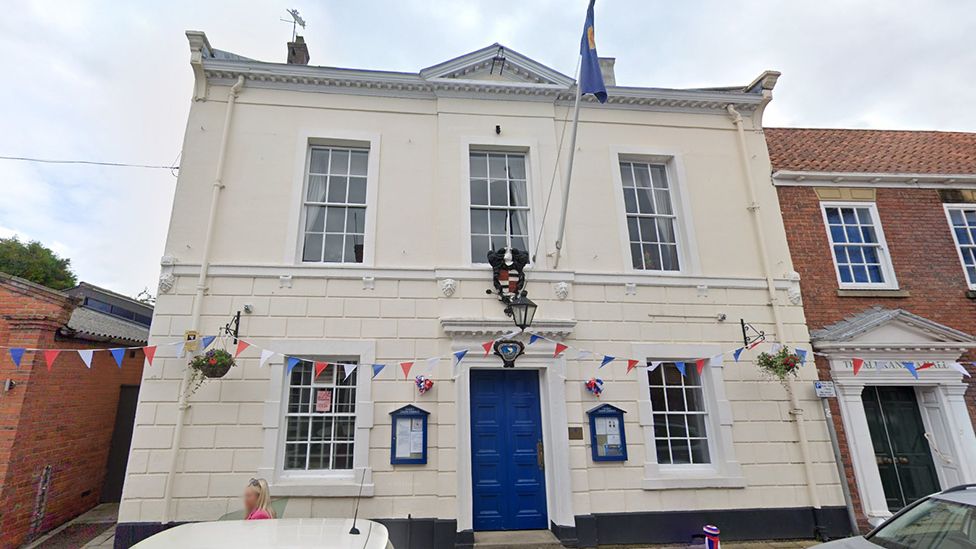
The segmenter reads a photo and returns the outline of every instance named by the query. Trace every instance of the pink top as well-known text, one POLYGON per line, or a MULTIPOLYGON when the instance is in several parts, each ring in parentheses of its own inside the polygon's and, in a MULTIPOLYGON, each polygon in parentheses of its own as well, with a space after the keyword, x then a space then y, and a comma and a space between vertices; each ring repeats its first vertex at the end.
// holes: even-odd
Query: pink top
POLYGON ((268 512, 262 509, 256 509, 247 516, 246 520, 252 520, 271 519, 272 517, 268 512))

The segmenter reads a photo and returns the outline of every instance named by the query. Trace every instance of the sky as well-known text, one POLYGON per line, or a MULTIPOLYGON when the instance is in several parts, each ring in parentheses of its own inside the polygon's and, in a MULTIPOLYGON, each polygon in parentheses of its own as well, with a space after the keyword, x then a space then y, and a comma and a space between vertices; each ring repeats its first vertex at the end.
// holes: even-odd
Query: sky
MULTIPOLYGON (((416 71, 497 41, 567 74, 573 73, 587 0, 286 0, 124 2, 67 0, 5 3, 0 29, 0 155, 165 165, 177 164, 193 87, 185 29, 204 30, 214 47, 256 59, 283 62, 292 26, 280 21, 287 8, 298 8, 308 23, 305 34, 313 65, 416 71)), ((976 4, 967 0, 597 0, 596 33, 599 55, 616 57, 617 84, 676 88, 746 84, 767 68, 783 72, 765 116, 766 126, 831 127, 976 131, 976 52, 970 37, 976 26, 976 4)), ((0 160, 0 236, 38 240, 70 260, 80 279, 132 296, 147 286, 154 294, 177 177, 171 170, 40 164, 0 160)))

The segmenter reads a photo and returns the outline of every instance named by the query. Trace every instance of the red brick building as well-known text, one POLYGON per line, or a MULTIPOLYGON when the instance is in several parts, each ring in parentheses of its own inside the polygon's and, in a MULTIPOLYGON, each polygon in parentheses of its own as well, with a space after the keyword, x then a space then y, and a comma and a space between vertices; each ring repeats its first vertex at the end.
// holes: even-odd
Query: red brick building
POLYGON ((131 347, 145 345, 152 308, 131 299, 85 284, 62 293, 0 272, 0 548, 15 548, 97 505, 101 501, 119 501, 144 359, 141 349, 127 350, 120 369, 109 352, 95 352, 89 370, 77 352, 61 352, 49 370, 42 354, 27 350, 17 368, 8 349, 12 348, 77 350, 81 349, 131 347))
POLYGON ((974 360, 976 323, 976 134, 935 132, 766 128, 765 133, 794 267, 799 272, 804 308, 821 380, 834 380, 838 397, 830 400, 854 510, 862 527, 878 521, 925 494, 955 485, 976 482, 976 442, 972 422, 976 389, 959 364, 974 360))

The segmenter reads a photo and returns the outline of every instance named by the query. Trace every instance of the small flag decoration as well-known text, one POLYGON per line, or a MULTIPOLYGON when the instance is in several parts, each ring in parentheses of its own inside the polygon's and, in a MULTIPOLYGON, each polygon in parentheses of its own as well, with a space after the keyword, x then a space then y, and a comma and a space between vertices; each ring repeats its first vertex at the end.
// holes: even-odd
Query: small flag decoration
POLYGON ((82 360, 85 364, 87 368, 91 369, 91 364, 94 352, 93 350, 78 350, 77 352, 82 360))
POLYGON ((17 367, 21 367, 20 366, 25 350, 24 348, 10 348, 9 353, 13 362, 14 362, 17 367))
POLYGON ((901 363, 911 374, 915 379, 919 379, 919 376, 914 364, 915 363, 910 361, 906 361, 901 363))
POLYGON ((382 371, 386 366, 386 364, 373 364, 372 367, 373 375, 372 373, 372 378, 375 379, 382 371))
POLYGON ((936 365, 932 362, 926 362, 917 367, 917 370, 922 370, 931 368, 935 366, 936 365))
POLYGON ((555 343, 555 349, 554 351, 553 358, 556 358, 561 354, 569 347, 559 342, 555 343))
POLYGON ((679 361, 674 363, 676 367, 679 371, 683 377, 687 376, 686 375, 686 366, 684 362, 679 361))
POLYGON ((272 350, 262 349, 259 364, 259 368, 264 367, 267 361, 275 354, 272 350))
POLYGON ((426 372, 428 375, 431 374, 438 364, 440 360, 438 357, 433 357, 426 360, 426 372))
POLYGON ((116 362, 118 367, 121 368, 125 353, 126 349, 122 348, 115 348, 110 350, 110 352, 116 362))
POLYGON ((206 350, 216 338, 216 336, 205 336, 201 338, 200 351, 206 351, 206 350))
POLYGON ((863 359, 855 358, 853 358, 852 361, 853 375, 857 375, 862 367, 864 362, 863 359))
POLYGON ((966 377, 971 377, 971 374, 967 371, 965 367, 959 363, 954 361, 949 362, 949 366, 953 369, 957 371, 966 377))
POLYGON ((153 361, 157 348, 158 347, 156 345, 143 347, 143 351, 146 358, 150 366, 152 366, 153 361))
POLYGON ((314 365, 315 378, 319 377, 324 370, 328 367, 329 363, 325 362, 315 362, 314 365))
POLYGON ((460 364, 460 363, 468 352, 467 348, 464 350, 458 351, 454 353, 453 354, 455 358, 456 364, 460 364))
POLYGON ((600 368, 602 368, 608 364, 616 359, 616 357, 608 355, 604 355, 604 356, 599 367, 600 368))
POLYGON ((287 357, 286 360, 287 368, 287 372, 290 374, 295 367, 300 361, 300 359, 296 357, 287 357))
POLYGON ((344 374, 344 380, 347 380, 357 368, 358 364, 345 363, 347 364, 343 364, 344 374))
POLYGON ((42 352, 47 365, 47 369, 50 371, 53 364, 56 359, 60 353, 60 350, 46 350, 42 352))
POLYGON ((705 364, 706 359, 699 359, 695 361, 696 365, 697 372, 700 376, 702 374, 705 364))
POLYGON ((799 359, 800 364, 802 365, 805 363, 807 356, 807 351, 804 349, 798 349, 800 348, 794 350, 799 359))
POLYGON ((402 362, 401 361, 400 366, 403 372, 405 378, 409 378, 409 372, 412 367, 414 363, 411 361, 407 362, 402 362))
POLYGON ((483 342, 482 347, 485 351, 484 356, 487 357, 491 351, 494 343, 493 341, 488 341, 484 343, 483 342))
POLYGON ((234 357, 236 358, 245 350, 251 345, 243 340, 238 340, 234 357))
POLYGON ((740 347, 733 352, 734 362, 739 362, 740 357, 745 348, 744 347, 740 347))
POLYGON ((534 343, 540 339, 542 339, 542 337, 538 335, 534 334, 530 334, 529 345, 530 345, 534 343))
POLYGON ((627 364, 627 368, 626 372, 628 373, 635 368, 636 368, 639 361, 637 360, 632 359, 628 359, 627 364))
POLYGON ((661 361, 654 361, 649 363, 648 368, 648 372, 652 372, 658 368, 662 363, 661 361))

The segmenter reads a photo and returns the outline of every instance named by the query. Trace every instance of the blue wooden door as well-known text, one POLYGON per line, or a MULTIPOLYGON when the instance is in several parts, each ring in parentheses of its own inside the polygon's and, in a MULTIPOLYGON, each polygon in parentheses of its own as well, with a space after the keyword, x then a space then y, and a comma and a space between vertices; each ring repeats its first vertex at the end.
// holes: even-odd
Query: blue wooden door
POLYGON ((547 529, 549 525, 547 516, 538 373, 533 370, 500 370, 472 370, 470 376, 473 505, 473 525, 475 531, 498 530, 547 529))

